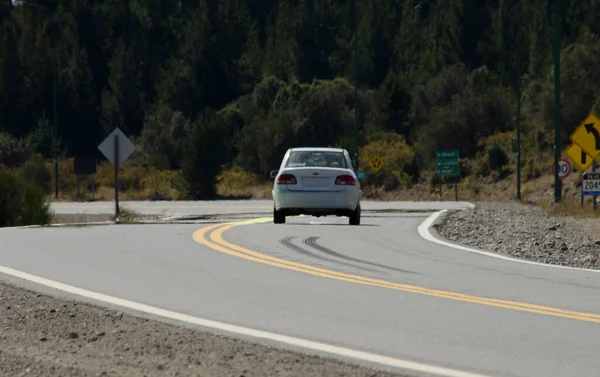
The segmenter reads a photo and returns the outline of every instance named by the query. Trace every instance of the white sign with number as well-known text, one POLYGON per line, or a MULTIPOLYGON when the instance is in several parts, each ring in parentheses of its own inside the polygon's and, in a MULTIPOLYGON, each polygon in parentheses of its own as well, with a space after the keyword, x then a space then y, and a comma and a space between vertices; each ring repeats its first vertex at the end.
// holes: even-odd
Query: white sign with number
POLYGON ((600 196, 600 173, 584 173, 582 182, 583 188, 583 194, 585 195, 600 196))

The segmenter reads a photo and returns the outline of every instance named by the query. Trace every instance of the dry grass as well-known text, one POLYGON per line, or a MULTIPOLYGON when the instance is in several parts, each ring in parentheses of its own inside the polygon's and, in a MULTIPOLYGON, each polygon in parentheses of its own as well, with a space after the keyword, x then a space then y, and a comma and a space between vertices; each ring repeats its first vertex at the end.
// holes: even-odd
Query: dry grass
POLYGON ((550 215, 557 216, 571 216, 583 218, 600 218, 600 200, 594 210, 593 199, 586 197, 582 206, 581 200, 566 199, 558 204, 548 204, 544 206, 550 215))
POLYGON ((582 207, 580 198, 576 200, 569 198, 565 198, 560 204, 548 203, 543 205, 549 215, 554 216, 571 218, 584 234, 595 235, 599 241, 600 239, 600 221, 597 220, 600 218, 600 200, 595 210, 591 198, 586 197, 582 207))
MULTIPOLYGON (((153 167, 141 166, 128 161, 119 169, 119 183, 120 197, 124 200, 172 200, 183 199, 185 191, 185 184, 181 172, 160 170, 153 167)), ((97 173, 95 177, 87 176, 80 177, 79 184, 79 196, 77 192, 77 177, 74 172, 73 165, 73 159, 64 159, 59 162, 59 201, 114 200, 114 168, 109 162, 104 161, 99 164, 97 173)), ((54 187, 54 177, 53 162, 47 160, 46 164, 52 174, 52 187, 54 187)))
POLYGON ((233 167, 223 171, 217 178, 217 194, 222 197, 227 198, 263 199, 268 199, 272 198, 272 183, 266 182, 263 180, 256 174, 245 171, 239 167, 233 167))
POLYGON ((230 187, 223 185, 218 185, 217 194, 224 198, 236 198, 259 199, 272 199, 272 184, 266 184, 254 185, 242 188, 238 187, 230 187))

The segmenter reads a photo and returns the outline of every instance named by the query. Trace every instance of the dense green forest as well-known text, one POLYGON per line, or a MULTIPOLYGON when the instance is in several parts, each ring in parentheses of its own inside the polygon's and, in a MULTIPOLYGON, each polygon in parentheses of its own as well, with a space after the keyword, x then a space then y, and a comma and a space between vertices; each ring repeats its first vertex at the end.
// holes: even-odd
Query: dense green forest
MULTIPOLYGON (((55 144, 61 156, 98 156, 97 145, 116 126, 134 139, 144 163, 162 169, 182 169, 196 198, 214 195, 214 178, 223 167, 234 165, 265 177, 270 169, 276 168, 284 151, 290 146, 311 145, 342 146, 352 151, 354 139, 354 78, 358 84, 358 122, 360 147, 380 141, 393 148, 408 149, 395 161, 408 179, 417 179, 423 166, 438 148, 458 148, 462 157, 473 158, 482 151, 481 139, 515 130, 517 82, 522 82, 522 125, 525 138, 537 149, 552 148, 554 0, 358 0, 355 17, 353 1, 331 0, 101 0, 29 0, 10 8, 5 0, 0 15, 0 165, 18 165, 33 152, 50 158, 55 144), (56 51, 57 90, 57 142, 53 143, 53 56, 56 51), (354 23, 357 19, 357 67, 354 63, 354 23), (520 34, 521 60, 517 55, 520 34)), ((563 141, 596 105, 600 88, 600 0, 560 0, 561 60, 563 141)))

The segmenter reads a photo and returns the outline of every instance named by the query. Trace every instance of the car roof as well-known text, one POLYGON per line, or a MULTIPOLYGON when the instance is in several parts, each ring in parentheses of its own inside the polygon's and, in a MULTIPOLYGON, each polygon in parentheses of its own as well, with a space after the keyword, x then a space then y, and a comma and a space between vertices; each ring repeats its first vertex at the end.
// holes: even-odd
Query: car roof
POLYGON ((295 148, 290 148, 290 152, 295 151, 306 151, 325 152, 338 152, 342 153, 345 152, 345 149, 339 148, 319 147, 299 147, 295 148))

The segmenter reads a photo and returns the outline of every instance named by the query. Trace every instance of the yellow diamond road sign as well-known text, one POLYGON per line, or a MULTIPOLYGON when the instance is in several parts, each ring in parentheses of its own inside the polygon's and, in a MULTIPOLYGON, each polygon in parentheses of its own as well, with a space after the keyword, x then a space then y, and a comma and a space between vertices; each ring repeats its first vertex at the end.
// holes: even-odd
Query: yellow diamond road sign
POLYGON ((567 148, 566 151, 567 156, 576 164, 577 164, 581 171, 585 170, 592 164, 593 158, 583 150, 578 144, 573 144, 567 148))
POLYGON ((570 138, 574 143, 579 145, 585 152, 593 158, 596 158, 600 153, 600 120, 592 111, 580 126, 571 134, 570 138))
POLYGON ((374 156, 370 159, 369 164, 369 165, 374 172, 378 172, 383 166, 384 164, 382 159, 378 156, 374 156))

